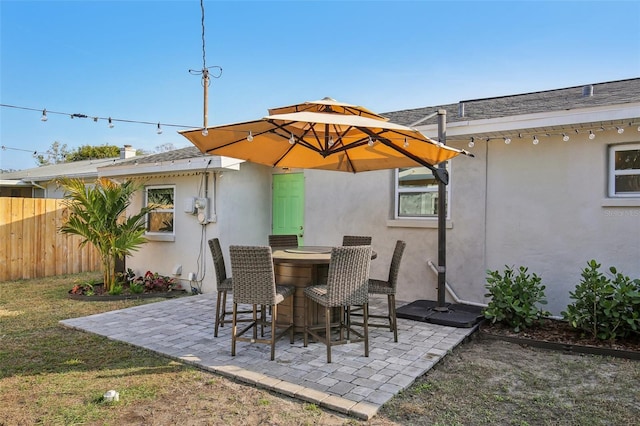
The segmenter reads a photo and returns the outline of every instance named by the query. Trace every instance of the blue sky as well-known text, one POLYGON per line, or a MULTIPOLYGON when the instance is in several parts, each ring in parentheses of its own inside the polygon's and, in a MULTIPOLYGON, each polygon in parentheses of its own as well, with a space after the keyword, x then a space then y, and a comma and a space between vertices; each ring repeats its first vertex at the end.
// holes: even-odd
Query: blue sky
MULTIPOLYGON (((551 1, 492 2, 476 1, 209 1, 205 2, 205 38, 206 66, 222 66, 221 78, 213 79, 209 91, 209 125, 257 119, 267 114, 267 109, 330 96, 340 101, 363 105, 377 113, 457 102, 461 100, 531 92, 640 76, 640 1, 551 1)), ((0 103, 27 108, 118 119, 199 127, 203 121, 203 91, 200 78, 187 72, 203 68, 200 0, 164 1, 21 1, 0 0, 0 103)), ((168 142, 180 148, 191 144, 172 127, 164 126, 162 135, 156 134, 156 126, 119 122, 111 129, 104 120, 79 119, 50 113, 48 122, 40 122, 41 112, 0 107, 0 144, 10 149, 0 150, 0 169, 22 169, 36 166, 31 151, 45 152, 55 140, 73 149, 81 145, 129 145, 149 151, 168 142)))

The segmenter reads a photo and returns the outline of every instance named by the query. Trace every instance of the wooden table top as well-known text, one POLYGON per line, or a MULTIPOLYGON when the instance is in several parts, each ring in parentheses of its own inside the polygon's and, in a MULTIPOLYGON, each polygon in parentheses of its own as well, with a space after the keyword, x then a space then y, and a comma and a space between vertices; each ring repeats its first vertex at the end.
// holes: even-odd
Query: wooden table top
MULTIPOLYGON (((278 247, 272 249, 272 256, 275 263, 281 263, 304 264, 310 265, 317 264, 329 264, 331 256, 332 247, 324 246, 301 246, 299 247, 278 247)), ((372 252, 372 259, 377 258, 377 253, 372 252)))

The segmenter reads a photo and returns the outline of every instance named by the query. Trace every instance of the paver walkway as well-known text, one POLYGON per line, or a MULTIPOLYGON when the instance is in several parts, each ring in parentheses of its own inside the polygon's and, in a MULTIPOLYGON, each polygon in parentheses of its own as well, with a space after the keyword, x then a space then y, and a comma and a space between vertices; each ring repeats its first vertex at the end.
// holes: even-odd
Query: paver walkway
MULTIPOLYGON (((362 342, 332 347, 332 363, 326 364, 326 347, 322 344, 310 342, 307 348, 303 348, 302 335, 297 333, 293 346, 285 336, 277 344, 275 361, 270 361, 269 345, 238 342, 235 358, 230 355, 230 323, 221 328, 217 338, 213 338, 213 330, 216 293, 184 297, 94 315, 60 321, 64 326, 93 333, 148 349, 207 370, 365 420, 374 416, 382 405, 398 393, 409 386, 473 332, 476 328, 457 328, 399 319, 399 343, 393 343, 393 333, 383 328, 370 328, 370 356, 364 358, 362 342)), ((371 298, 369 311, 382 313, 386 311, 386 298, 371 298)), ((398 306, 406 304, 399 301, 398 306)))

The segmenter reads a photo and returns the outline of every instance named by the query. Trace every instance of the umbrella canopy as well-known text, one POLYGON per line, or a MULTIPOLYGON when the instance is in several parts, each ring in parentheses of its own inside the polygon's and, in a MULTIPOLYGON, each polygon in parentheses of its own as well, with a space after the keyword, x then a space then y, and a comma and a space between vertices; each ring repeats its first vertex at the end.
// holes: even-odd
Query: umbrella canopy
POLYGON ((276 167, 317 169, 354 172, 410 167, 422 165, 427 167, 446 183, 449 179, 445 171, 432 167, 467 151, 446 146, 430 139, 414 129, 393 123, 364 108, 340 103, 327 98, 322 100, 270 110, 279 113, 269 115, 260 120, 210 127, 204 133, 202 128, 179 131, 204 153, 227 156, 276 167))
POLYGON ((326 97, 320 100, 305 102, 301 104, 297 104, 289 106, 269 109, 269 114, 273 115, 307 111, 310 112, 317 112, 332 113, 348 115, 355 115, 387 121, 389 121, 389 119, 367 109, 363 107, 340 102, 337 101, 329 97, 326 97))

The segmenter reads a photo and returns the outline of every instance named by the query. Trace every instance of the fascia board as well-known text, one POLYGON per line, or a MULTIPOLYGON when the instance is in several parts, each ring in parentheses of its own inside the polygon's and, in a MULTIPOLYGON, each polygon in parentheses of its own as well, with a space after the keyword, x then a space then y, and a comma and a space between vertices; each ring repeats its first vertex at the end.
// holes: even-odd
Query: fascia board
MULTIPOLYGON (((467 121, 448 122, 446 130, 448 136, 455 136, 496 132, 502 132, 554 126, 568 126, 587 123, 594 123, 604 121, 635 119, 640 118, 640 103, 631 103, 622 105, 605 106, 575 110, 558 111, 512 116, 498 118, 467 121)), ((416 128, 428 137, 437 137, 438 132, 437 125, 420 126, 416 128)))
POLYGON ((189 159, 185 159, 152 163, 126 164, 127 165, 103 167, 98 168, 98 176, 103 177, 128 176, 172 173, 180 173, 209 170, 214 169, 229 169, 238 170, 240 160, 216 156, 208 157, 196 157, 189 159))

